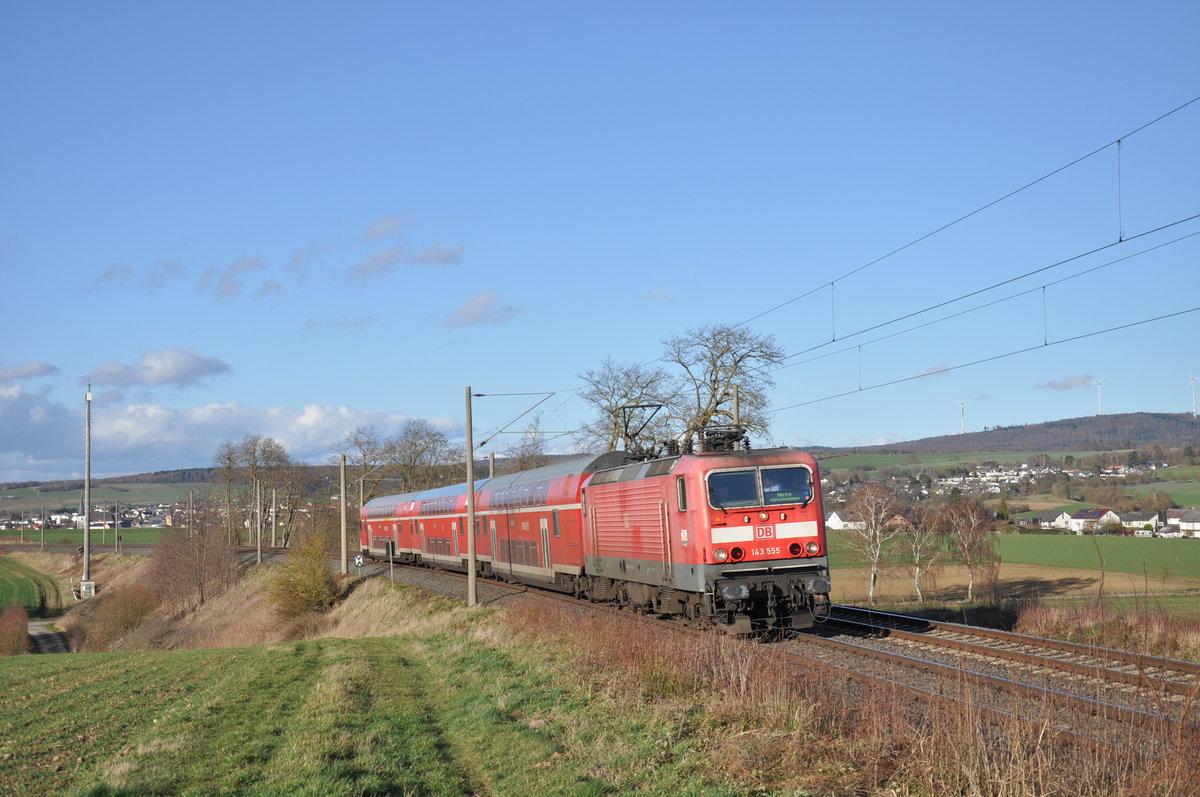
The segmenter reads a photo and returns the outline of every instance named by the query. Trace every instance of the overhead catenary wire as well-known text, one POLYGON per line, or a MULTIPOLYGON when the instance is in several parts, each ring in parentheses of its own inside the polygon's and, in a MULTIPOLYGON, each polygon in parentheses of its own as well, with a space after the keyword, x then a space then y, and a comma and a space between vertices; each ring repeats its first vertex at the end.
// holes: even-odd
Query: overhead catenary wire
POLYGON ((1038 344, 956 365, 939 368, 935 373, 922 373, 865 386, 861 386, 856 390, 851 390, 785 406, 768 410, 766 414, 773 414, 877 389, 892 386, 1006 358, 1059 345, 1186 315, 1191 313, 1200 312, 1200 306, 1199 306, 1086 333, 1046 343, 1038 344))
POLYGON ((1007 193, 888 252, 841 275, 746 319, 734 325, 741 327, 828 287, 833 288, 836 284, 918 244, 954 226, 1083 162, 1179 112, 1200 100, 1199 95, 1174 108, 1127 133, 1007 193))
MULTIPOLYGON (((1106 262, 1040 285, 945 316, 866 341, 858 347, 867 346, 983 309, 1069 281, 1192 238, 1200 235, 1197 231, 1106 262)), ((1057 262, 961 295, 956 297, 843 336, 841 342, 949 305, 1025 278, 1078 260, 1109 248, 1115 244, 1110 244, 1057 262)), ((757 373, 770 373, 852 350, 854 345, 793 363, 760 369, 757 373)), ((1127 238, 1126 243, 1154 232, 1158 232, 1184 222, 1200 218, 1199 214, 1157 229, 1127 238)), ((787 356, 783 360, 789 360, 821 349, 831 344, 826 342, 787 356)))

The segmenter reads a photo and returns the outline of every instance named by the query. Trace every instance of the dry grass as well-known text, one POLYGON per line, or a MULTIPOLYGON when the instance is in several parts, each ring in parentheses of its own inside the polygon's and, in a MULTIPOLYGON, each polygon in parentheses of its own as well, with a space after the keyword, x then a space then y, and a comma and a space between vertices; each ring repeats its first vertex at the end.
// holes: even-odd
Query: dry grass
POLYGON ((1022 611, 1014 630, 1028 635, 1076 641, 1108 648, 1126 649, 1170 658, 1200 661, 1200 628, 1194 620, 1180 618, 1147 603, 1127 611, 1116 611, 1103 602, 1093 602, 1089 604, 1052 605, 1035 605, 1022 611))
POLYGON ((0 655, 18 655, 33 652, 33 645, 28 633, 28 615, 25 609, 19 606, 11 606, 4 609, 0 617, 0 655))
MULTIPOLYGON (((1034 600, 1044 597, 1091 597, 1097 594, 1101 579, 1100 571, 1023 564, 1001 563, 994 588, 996 595, 1011 599, 1034 600)), ((966 596, 967 568, 959 566, 947 566, 938 569, 936 576, 923 580, 926 599, 960 601, 966 596)), ((876 600, 886 603, 914 601, 916 597, 911 575, 903 568, 892 568, 881 571, 876 590, 876 600)), ((866 602, 868 594, 867 570, 859 568, 838 568, 832 574, 834 602, 866 602)), ((1110 572, 1105 575, 1105 593, 1144 594, 1147 590, 1143 576, 1110 572)), ((1156 592, 1186 594, 1200 589, 1200 582, 1195 579, 1165 578, 1154 581, 1156 592)), ((977 577, 976 590, 982 587, 977 577)))
MULTIPOLYGON (((1055 715, 1051 706, 1044 708, 1045 727, 1015 721, 998 723, 963 708, 914 705, 905 693, 886 687, 866 687, 816 668, 801 675, 774 664, 758 645, 722 637, 690 638, 623 618, 579 617, 533 602, 508 612, 510 622, 519 633, 513 644, 533 644, 570 651, 561 661, 567 677, 616 714, 647 711, 657 714, 668 732, 667 749, 685 739, 704 746, 703 755, 716 768, 738 773, 737 788, 767 793, 1012 795, 1049 794, 1094 795, 1180 795, 1196 793, 1188 774, 1200 759, 1197 743, 1180 741, 1160 749, 1166 761, 1148 774, 1144 760, 1120 751, 1097 753, 1062 743, 1048 728, 1055 715)), ((959 685, 966 698, 970 687, 959 685)))

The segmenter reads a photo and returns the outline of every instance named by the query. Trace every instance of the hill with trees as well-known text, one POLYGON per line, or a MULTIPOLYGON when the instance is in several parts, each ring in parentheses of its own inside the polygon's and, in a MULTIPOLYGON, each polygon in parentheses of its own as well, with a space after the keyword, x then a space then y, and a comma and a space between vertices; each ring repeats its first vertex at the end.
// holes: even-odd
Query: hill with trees
POLYGON ((1017 426, 997 427, 978 432, 932 437, 897 443, 849 449, 836 449, 836 453, 909 453, 916 454, 937 453, 952 454, 988 451, 1001 452, 1034 451, 1108 451, 1150 447, 1156 445, 1168 448, 1183 448, 1187 446, 1200 446, 1200 422, 1187 413, 1128 413, 1111 415, 1084 417, 1017 426))

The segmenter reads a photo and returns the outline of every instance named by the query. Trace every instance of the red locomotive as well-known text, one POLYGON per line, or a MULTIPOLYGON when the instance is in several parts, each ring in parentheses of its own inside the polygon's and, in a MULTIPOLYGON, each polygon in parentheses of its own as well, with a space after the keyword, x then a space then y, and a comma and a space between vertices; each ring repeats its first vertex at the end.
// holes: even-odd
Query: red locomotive
MULTIPOLYGON (((757 626, 807 628, 827 601, 830 587, 825 530, 817 465, 812 456, 790 448, 689 454, 632 462, 623 451, 572 458, 548 466, 476 481, 476 550, 479 575, 519 582, 698 622, 709 621, 732 633, 751 633, 757 626)), ((466 484, 373 499, 362 508, 361 543, 365 555, 465 572, 468 564, 466 484)))

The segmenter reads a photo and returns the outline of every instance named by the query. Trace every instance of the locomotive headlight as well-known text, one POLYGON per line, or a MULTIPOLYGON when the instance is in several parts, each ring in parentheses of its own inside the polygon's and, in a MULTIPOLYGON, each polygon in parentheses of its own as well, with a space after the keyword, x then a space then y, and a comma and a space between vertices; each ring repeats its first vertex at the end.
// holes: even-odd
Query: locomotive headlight
POLYGON ((728 558, 728 554, 726 550, 722 548, 716 548, 713 552, 714 559, 718 562, 723 562, 728 558))
POLYGON ((811 554, 815 554, 821 549, 818 543, 814 541, 811 541, 806 544, 806 550, 811 554))
POLYGON ((764 511, 759 513, 759 519, 764 522, 769 521, 769 513, 764 511))

